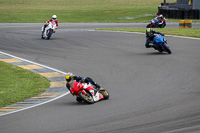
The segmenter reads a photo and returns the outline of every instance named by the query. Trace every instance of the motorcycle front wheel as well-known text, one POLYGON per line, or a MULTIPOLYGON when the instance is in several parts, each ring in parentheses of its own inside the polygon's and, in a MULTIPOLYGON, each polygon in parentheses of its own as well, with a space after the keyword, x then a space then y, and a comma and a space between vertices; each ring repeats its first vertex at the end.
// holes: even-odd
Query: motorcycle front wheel
POLYGON ((49 40, 53 32, 52 30, 48 30, 47 33, 47 38, 45 39, 49 40))
POLYGON ((167 53, 170 54, 171 54, 171 51, 168 46, 164 45, 162 46, 164 46, 167 53))
POLYGON ((94 102, 94 100, 90 93, 86 92, 87 94, 85 96, 85 94, 81 92, 78 94, 80 99, 81 99, 85 102, 89 104, 93 104, 94 102))
POLYGON ((101 93, 103 95, 104 99, 108 99, 109 98, 109 94, 107 90, 100 90, 99 93, 101 93))
POLYGON ((82 102, 82 99, 78 97, 76 97, 76 101, 78 102, 82 102))

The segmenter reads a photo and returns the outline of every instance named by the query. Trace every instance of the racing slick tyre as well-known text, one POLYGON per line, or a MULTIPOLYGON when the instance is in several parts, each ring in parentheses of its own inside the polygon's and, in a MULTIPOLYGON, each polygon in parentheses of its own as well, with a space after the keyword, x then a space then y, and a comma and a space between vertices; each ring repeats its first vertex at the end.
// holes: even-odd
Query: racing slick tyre
POLYGON ((81 101, 82 103, 82 99, 78 97, 76 97, 76 101, 80 103, 81 101))
POLYGON ((168 46, 164 45, 165 49, 168 54, 171 54, 171 51, 168 46))
POLYGON ((101 93, 103 95, 104 99, 108 99, 109 98, 109 94, 107 90, 100 90, 99 93, 101 93))
POLYGON ((49 40, 53 32, 52 30, 49 31, 48 29, 47 34, 47 38, 45 39, 49 40))
POLYGON ((145 27, 148 28, 152 28, 151 25, 152 24, 149 24, 145 27))
POLYGON ((166 23, 164 23, 159 26, 160 28, 164 28, 166 25, 166 23))
POLYGON ((93 104, 94 102, 94 100, 92 96, 89 92, 85 92, 88 93, 86 95, 81 92, 78 94, 78 95, 80 99, 83 99, 81 100, 89 104, 93 104))

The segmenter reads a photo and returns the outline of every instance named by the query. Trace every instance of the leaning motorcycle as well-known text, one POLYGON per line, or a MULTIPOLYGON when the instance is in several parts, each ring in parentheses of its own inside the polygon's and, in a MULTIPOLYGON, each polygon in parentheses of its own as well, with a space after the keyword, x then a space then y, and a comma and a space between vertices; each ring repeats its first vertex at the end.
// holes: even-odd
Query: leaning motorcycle
POLYGON ((49 40, 52 35, 55 31, 55 30, 57 27, 56 28, 56 23, 54 22, 51 22, 47 23, 47 25, 44 31, 44 34, 43 31, 43 26, 42 28, 42 32, 41 37, 42 39, 46 39, 49 40))
POLYGON ((72 84, 70 88, 70 91, 73 96, 76 96, 76 100, 79 102, 85 102, 89 104, 92 104, 96 102, 104 99, 104 100, 109 98, 109 94, 108 91, 103 88, 97 89, 99 90, 94 89, 94 85, 93 87, 90 83, 86 84, 88 83, 82 83, 78 82, 75 80, 70 84, 72 84))
POLYGON ((147 24, 146 28, 164 28, 166 25, 167 19, 164 18, 163 22, 161 25, 158 19, 157 18, 153 18, 155 19, 152 19, 148 25, 147 24))
POLYGON ((153 40, 154 45, 153 43, 153 45, 157 48, 158 51, 162 53, 163 52, 168 52, 166 53, 171 54, 171 51, 167 43, 167 40, 164 38, 165 37, 160 34, 159 34, 155 36, 153 40))

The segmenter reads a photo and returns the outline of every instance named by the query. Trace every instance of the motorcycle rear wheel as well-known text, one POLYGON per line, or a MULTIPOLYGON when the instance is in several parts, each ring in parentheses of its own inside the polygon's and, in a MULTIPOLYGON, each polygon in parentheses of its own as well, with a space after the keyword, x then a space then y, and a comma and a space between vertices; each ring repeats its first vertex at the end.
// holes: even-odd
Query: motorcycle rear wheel
POLYGON ((107 90, 100 90, 99 92, 103 95, 104 99, 108 99, 109 98, 109 94, 107 90))
POLYGON ((151 25, 152 24, 149 24, 145 27, 148 28, 152 28, 151 25))
POLYGON ((81 92, 78 94, 80 99, 81 99, 85 102, 89 104, 93 104, 94 102, 94 100, 90 93, 86 92, 87 94, 86 95, 81 92))

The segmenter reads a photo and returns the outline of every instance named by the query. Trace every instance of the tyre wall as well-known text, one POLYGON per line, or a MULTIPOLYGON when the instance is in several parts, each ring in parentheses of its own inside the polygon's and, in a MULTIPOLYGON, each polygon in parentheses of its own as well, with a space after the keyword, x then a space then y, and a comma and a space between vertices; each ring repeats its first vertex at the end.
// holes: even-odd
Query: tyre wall
POLYGON ((165 18, 180 19, 200 19, 200 13, 199 9, 193 9, 195 10, 189 9, 184 9, 172 8, 168 8, 158 7, 158 12, 164 15, 165 16, 167 17, 165 18))

